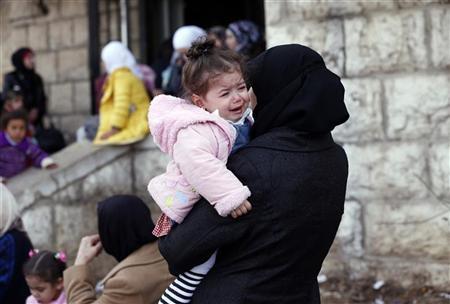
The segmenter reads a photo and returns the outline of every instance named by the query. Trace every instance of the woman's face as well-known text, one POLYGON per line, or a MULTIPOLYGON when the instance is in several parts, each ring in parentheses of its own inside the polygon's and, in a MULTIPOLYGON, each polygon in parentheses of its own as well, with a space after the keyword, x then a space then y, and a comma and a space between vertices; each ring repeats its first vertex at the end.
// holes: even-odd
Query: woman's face
POLYGON ((29 53, 28 55, 23 58, 23 62, 25 67, 28 69, 34 69, 35 65, 35 57, 33 53, 29 53))
POLYGON ((238 44, 237 40, 235 36, 231 30, 227 29, 226 32, 226 44, 228 48, 232 50, 236 50, 238 44))

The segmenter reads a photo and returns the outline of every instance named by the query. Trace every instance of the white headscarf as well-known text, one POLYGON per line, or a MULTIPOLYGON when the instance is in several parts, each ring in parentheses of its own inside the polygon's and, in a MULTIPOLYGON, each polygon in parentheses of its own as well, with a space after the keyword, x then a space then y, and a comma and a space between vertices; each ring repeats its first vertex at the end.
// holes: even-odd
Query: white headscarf
POLYGON ((11 227, 16 221, 19 217, 19 209, 16 200, 12 194, 3 183, 0 183, 0 236, 3 236, 11 227))
POLYGON ((197 26, 191 25, 189 26, 183 26, 177 29, 175 33, 174 34, 172 41, 174 50, 176 50, 182 48, 190 48, 193 42, 199 38, 203 36, 206 36, 207 33, 201 28, 197 26))
POLYGON ((142 78, 138 68, 136 60, 134 56, 131 52, 125 45, 118 41, 111 41, 103 48, 101 54, 101 58, 105 65, 106 70, 110 75, 115 69, 126 67, 130 69, 134 74, 140 78, 142 78))

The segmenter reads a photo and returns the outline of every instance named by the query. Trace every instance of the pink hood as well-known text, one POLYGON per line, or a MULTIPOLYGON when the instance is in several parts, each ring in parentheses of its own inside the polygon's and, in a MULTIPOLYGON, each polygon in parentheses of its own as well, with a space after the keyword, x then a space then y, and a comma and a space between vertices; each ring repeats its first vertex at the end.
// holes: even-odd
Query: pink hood
POLYGON ((193 124, 204 123, 214 123, 220 127, 229 140, 229 151, 231 151, 236 135, 235 129, 226 121, 219 116, 211 113, 183 99, 167 95, 157 95, 152 101, 149 109, 148 116, 149 127, 154 141, 163 152, 169 154, 172 158, 173 150, 173 146, 177 140, 177 136, 179 131, 193 124))

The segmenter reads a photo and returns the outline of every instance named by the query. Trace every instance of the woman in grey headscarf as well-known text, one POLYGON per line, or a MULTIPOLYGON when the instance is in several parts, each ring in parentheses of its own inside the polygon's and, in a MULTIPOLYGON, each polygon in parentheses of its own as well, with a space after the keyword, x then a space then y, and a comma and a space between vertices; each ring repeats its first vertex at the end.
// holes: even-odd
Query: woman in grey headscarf
POLYGON ((4 184, 0 183, 0 274, 0 303, 25 303, 26 298, 30 295, 29 290, 22 272, 22 266, 28 257, 28 253, 33 247, 27 235, 23 229, 18 207, 14 197, 4 184))
POLYGON ((245 56, 248 60, 252 59, 264 51, 265 47, 265 42, 263 34, 261 30, 254 22, 247 20, 241 20, 230 23, 226 31, 226 44, 228 48, 237 52, 245 56))

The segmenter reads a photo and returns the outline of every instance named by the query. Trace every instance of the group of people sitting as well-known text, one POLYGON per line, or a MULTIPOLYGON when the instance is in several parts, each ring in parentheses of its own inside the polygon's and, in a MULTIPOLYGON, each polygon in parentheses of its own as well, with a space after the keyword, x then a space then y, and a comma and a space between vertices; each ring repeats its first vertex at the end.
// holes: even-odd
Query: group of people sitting
MULTIPOLYGON (((293 44, 274 47, 250 60, 233 48, 222 48, 215 40, 206 38, 205 32, 196 27, 187 26, 179 29, 173 36, 176 61, 182 62, 180 79, 183 94, 160 94, 153 98, 151 104, 135 69, 136 62, 127 48, 117 42, 106 44, 101 56, 108 74, 100 107, 100 122, 94 144, 120 144, 138 141, 150 131, 157 146, 171 158, 165 173, 149 180, 148 193, 163 212, 154 225, 146 203, 134 195, 116 195, 97 204, 98 233, 82 238, 73 267, 65 268, 65 256, 62 252, 35 251, 21 229, 19 216, 13 202, 1 209, 13 211, 3 220, 0 250, 12 250, 17 243, 27 244, 18 249, 14 256, 26 265, 9 276, 18 284, 26 282, 32 291, 27 303, 278 303, 321 303, 317 276, 334 239, 343 211, 348 171, 347 159, 344 150, 332 140, 331 130, 349 118, 344 102, 344 89, 338 76, 327 69, 320 55, 307 47, 293 44), (93 281, 89 264, 103 250, 119 262, 97 285, 93 281)), ((0 298, 13 296, 8 288, 0 291, 0 298)), ((6 202, 15 200, 9 193, 6 202)), ((239 38, 230 26, 229 32, 239 38)), ((22 286, 12 290, 27 290, 22 286)))
MULTIPOLYGON (((221 49, 232 49, 249 59, 255 56, 265 48, 263 36, 257 25, 250 21, 242 20, 230 24, 227 29, 220 26, 212 27, 208 32, 196 26, 183 26, 174 33, 172 41, 173 52, 169 61, 156 73, 146 65, 138 64, 135 58, 128 48, 118 41, 109 42, 102 50, 101 57, 106 74, 101 80, 101 85, 98 89, 99 111, 100 119, 90 118, 79 131, 79 138, 92 140, 95 145, 121 145, 134 143, 146 137, 150 132, 146 120, 148 108, 152 97, 162 93, 181 97, 184 91, 181 82, 181 72, 186 60, 186 53, 194 40, 206 35, 215 41, 215 45, 221 49)), ((47 101, 42 78, 35 70, 35 54, 31 48, 20 48, 11 56, 15 70, 5 75, 1 100, 0 167, 0 177, 3 181, 16 175, 32 165, 39 168, 54 168, 58 165, 48 155, 65 147, 65 140, 61 133, 52 126, 46 126, 47 101)))
POLYGON ((156 239, 151 233, 154 226, 149 209, 143 201, 135 196, 127 195, 117 195, 98 203, 97 211, 98 225, 98 234, 83 238, 80 245, 80 249, 73 266, 67 268, 67 254, 63 251, 56 252, 35 249, 22 224, 17 202, 5 185, 0 184, 0 258, 1 273, 0 278, 0 302, 6 304, 26 304, 105 303, 156 303, 165 288, 172 280, 166 262, 159 252, 156 239), (101 249, 115 258, 118 263, 96 287, 88 265, 98 254, 101 249), (96 291, 103 293, 98 301, 96 291))
POLYGON ((194 41, 201 37, 207 36, 214 41, 216 48, 234 50, 248 60, 262 52, 265 46, 263 34, 255 23, 247 20, 230 23, 228 29, 218 26, 212 27, 208 32, 197 26, 182 26, 174 34, 171 40, 170 58, 165 60, 161 58, 155 65, 155 70, 137 62, 134 56, 126 46, 117 41, 110 42, 102 49, 101 58, 106 73, 99 78, 98 82, 99 120, 89 120, 86 126, 79 131, 79 140, 87 138, 92 140, 95 145, 120 145, 133 143, 142 139, 149 134, 146 117, 151 98, 160 94, 166 94, 181 97, 185 92, 182 82, 182 70, 187 60, 186 53, 194 41))
POLYGON ((0 180, 5 181, 23 171, 32 164, 36 167, 50 169, 58 166, 49 155, 65 147, 65 139, 59 131, 46 125, 45 118, 47 113, 46 98, 42 79, 39 74, 35 72, 35 54, 30 48, 21 48, 12 54, 12 62, 15 70, 4 75, 3 91, 0 95, 0 180))

